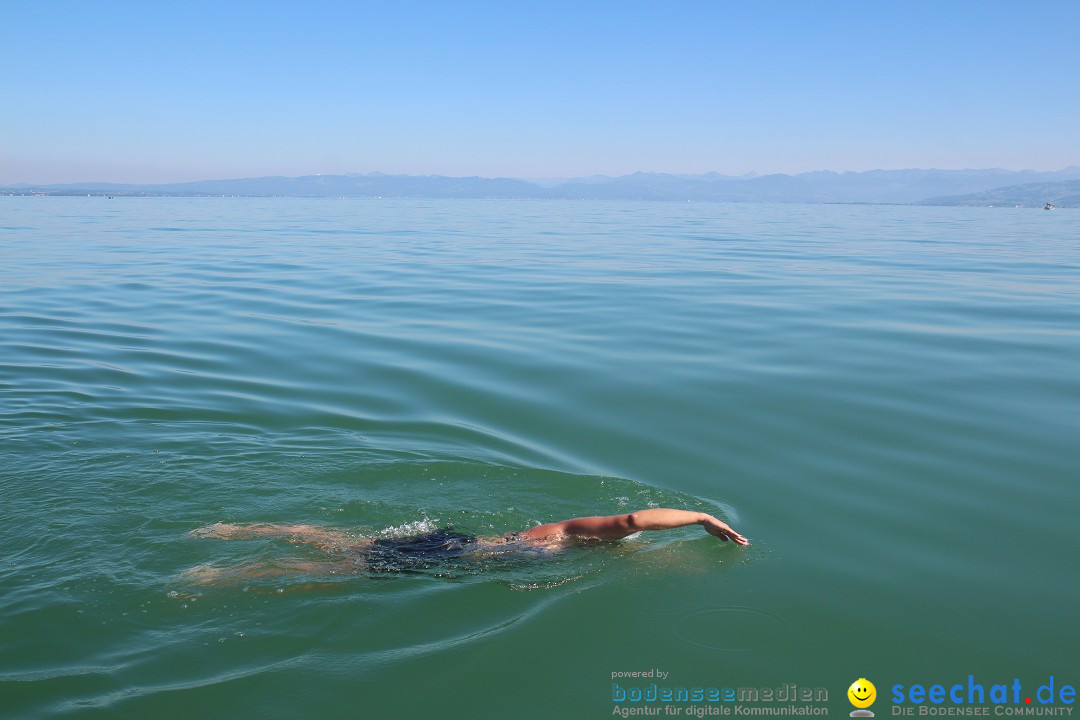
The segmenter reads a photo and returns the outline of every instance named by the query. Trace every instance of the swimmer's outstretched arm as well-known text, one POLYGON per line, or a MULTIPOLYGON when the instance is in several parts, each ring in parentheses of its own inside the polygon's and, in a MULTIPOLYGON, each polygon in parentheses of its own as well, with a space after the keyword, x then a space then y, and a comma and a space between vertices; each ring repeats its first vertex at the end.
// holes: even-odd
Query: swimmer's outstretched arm
POLYGON ((560 535, 607 540, 617 540, 642 530, 666 530, 696 524, 702 525, 708 533, 724 541, 731 540, 740 545, 749 545, 748 540, 722 521, 709 514, 691 511, 658 508, 641 510, 624 515, 577 518, 535 527, 521 533, 519 537, 534 540, 539 540, 560 535))

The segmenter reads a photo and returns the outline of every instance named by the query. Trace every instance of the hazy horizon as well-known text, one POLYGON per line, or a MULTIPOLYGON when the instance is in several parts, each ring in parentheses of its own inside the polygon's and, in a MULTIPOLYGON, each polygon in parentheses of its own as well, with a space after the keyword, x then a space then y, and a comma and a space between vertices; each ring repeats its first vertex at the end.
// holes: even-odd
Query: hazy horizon
POLYGON ((4 181, 0 185, 6 187, 96 184, 137 185, 167 185, 191 183, 242 180, 252 180, 264 178, 293 178, 325 176, 329 177, 362 176, 413 177, 417 178, 432 177, 499 179, 516 180, 537 184, 546 184, 605 178, 612 180, 640 174, 694 177, 717 175, 733 179, 749 179, 774 175, 787 175, 792 177, 812 173, 855 174, 874 172, 987 172, 999 171, 1007 173, 1033 172, 1038 173, 1061 173, 1078 167, 1073 164, 1060 167, 1044 169, 1027 167, 1023 168, 982 167, 947 168, 935 167, 874 168, 866 170, 852 170, 824 168, 790 173, 779 172, 769 173, 751 171, 739 175, 712 170, 699 173, 686 173, 638 170, 619 175, 599 173, 556 177, 532 177, 520 175, 443 175, 436 173, 392 173, 376 170, 369 172, 313 173, 303 173, 296 175, 274 175, 219 177, 202 177, 156 182, 142 182, 123 180, 81 179, 50 182, 4 181))

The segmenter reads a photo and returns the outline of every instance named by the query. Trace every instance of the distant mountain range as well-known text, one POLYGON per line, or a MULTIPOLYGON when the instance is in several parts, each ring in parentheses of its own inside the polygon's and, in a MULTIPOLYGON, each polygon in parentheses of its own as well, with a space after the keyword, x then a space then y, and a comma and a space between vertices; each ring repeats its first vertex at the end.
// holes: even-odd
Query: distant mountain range
POLYGON ((601 176, 552 182, 502 178, 390 175, 380 173, 289 177, 267 177, 166 184, 77 183, 56 185, 17 185, 0 188, 2 194, 147 196, 257 196, 566 199, 766 202, 939 204, 943 205, 1042 204, 1049 200, 1060 207, 1080 206, 1080 167, 1073 166, 1056 172, 985 170, 879 170, 863 172, 818 171, 792 175, 730 176, 713 173, 698 175, 639 173, 614 178, 601 176))
POLYGON ((966 195, 931 198, 918 204, 930 205, 971 206, 1041 206, 1048 202, 1062 208, 1073 208, 1080 207, 1080 180, 1071 180, 1053 183, 1034 183, 1014 185, 966 195))

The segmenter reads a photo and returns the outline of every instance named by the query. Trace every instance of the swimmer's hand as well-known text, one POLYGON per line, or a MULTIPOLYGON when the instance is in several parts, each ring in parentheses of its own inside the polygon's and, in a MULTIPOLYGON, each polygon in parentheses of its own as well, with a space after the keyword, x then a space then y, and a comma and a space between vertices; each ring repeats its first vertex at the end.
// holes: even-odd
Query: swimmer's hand
POLYGON ((702 522, 705 529, 708 533, 724 541, 732 540, 738 544, 744 546, 748 545, 749 541, 744 537, 732 529, 729 525, 710 515, 706 515, 702 522))

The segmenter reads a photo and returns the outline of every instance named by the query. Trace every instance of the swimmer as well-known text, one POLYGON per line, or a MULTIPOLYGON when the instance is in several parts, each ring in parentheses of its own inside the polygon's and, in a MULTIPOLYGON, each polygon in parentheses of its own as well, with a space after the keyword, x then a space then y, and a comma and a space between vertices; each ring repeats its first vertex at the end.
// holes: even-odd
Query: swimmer
POLYGON ((673 509, 655 508, 620 515, 583 517, 545 524, 501 536, 480 538, 450 530, 440 530, 404 538, 361 539, 341 530, 305 524, 233 524, 217 523, 191 531, 188 535, 198 538, 231 539, 273 538, 314 547, 332 556, 330 561, 288 559, 227 569, 203 565, 185 572, 187 579, 200 583, 214 582, 231 578, 258 578, 300 573, 329 574, 357 573, 368 570, 406 572, 455 558, 475 550, 513 544, 528 548, 554 551, 580 541, 617 541, 640 531, 660 531, 698 524, 714 537, 744 546, 750 542, 720 519, 706 513, 673 509))

